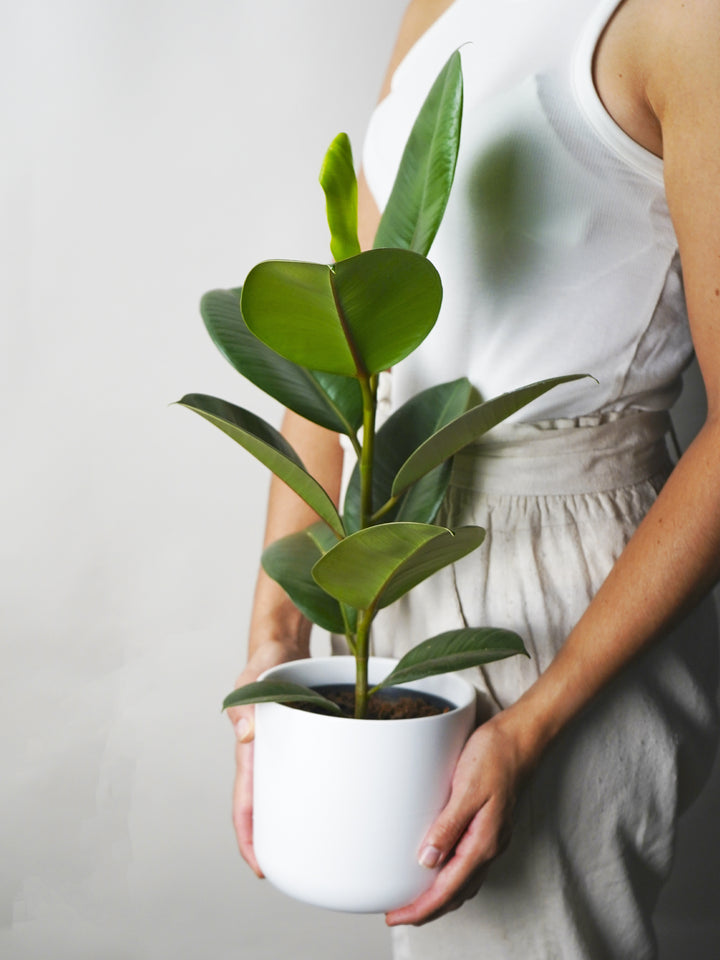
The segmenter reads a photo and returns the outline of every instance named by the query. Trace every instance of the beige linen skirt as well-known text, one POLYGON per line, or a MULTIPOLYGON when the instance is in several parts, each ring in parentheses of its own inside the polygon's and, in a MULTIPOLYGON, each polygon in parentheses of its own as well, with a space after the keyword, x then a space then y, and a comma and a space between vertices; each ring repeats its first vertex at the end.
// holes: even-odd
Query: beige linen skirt
MULTIPOLYGON (((609 686, 551 746, 518 801, 510 847, 492 864, 480 892, 456 911, 420 928, 403 927, 393 931, 395 960, 646 960, 658 956, 652 916, 660 889, 669 876, 678 816, 707 779, 717 742, 718 632, 713 603, 708 599, 682 625, 654 645, 609 686)), ((453 627, 491 625, 515 629, 524 639, 532 659, 517 657, 470 672, 486 711, 498 711, 515 701, 546 668, 589 603, 665 481, 673 466, 665 441, 670 419, 662 412, 502 426, 456 457, 451 485, 441 521, 451 527, 475 523, 487 529, 487 540, 475 553, 426 582, 377 618, 373 652, 397 657, 419 641, 453 627)))

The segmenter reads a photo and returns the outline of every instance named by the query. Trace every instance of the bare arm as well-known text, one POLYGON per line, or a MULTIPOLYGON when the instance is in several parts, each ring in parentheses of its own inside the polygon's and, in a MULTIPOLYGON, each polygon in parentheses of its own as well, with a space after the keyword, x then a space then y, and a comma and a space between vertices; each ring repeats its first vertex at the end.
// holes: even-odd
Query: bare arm
MULTIPOLYGON (((406 9, 381 89, 379 97, 380 102, 390 92, 392 77, 398 65, 421 36, 443 12, 452 5, 453 0, 412 0, 406 9)), ((359 238, 362 249, 371 249, 381 214, 373 199, 362 171, 359 177, 359 238)))
POLYGON ((715 0, 686 3, 666 0, 659 20, 657 4, 653 9, 662 55, 652 57, 653 68, 648 70, 645 94, 662 132, 667 195, 680 246, 693 338, 708 394, 708 419, 578 624, 549 668, 518 702, 479 729, 470 740, 457 769, 450 802, 428 834, 424 854, 428 863, 446 858, 457 842, 457 850, 429 892, 409 907, 389 915, 388 923, 420 923, 461 903, 463 886, 501 849, 516 791, 525 773, 537 763, 548 743, 620 670, 690 608, 720 577, 720 40, 720 3, 715 0))

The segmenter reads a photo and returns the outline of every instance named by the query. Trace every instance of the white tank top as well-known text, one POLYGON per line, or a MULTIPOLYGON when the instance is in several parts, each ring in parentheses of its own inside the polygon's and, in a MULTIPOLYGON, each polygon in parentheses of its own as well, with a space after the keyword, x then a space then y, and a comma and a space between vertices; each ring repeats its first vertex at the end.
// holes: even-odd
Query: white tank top
POLYGON ((561 386, 522 411, 516 418, 530 420, 669 408, 680 391, 680 373, 692 355, 676 242, 664 194, 662 161, 629 138, 605 111, 592 81, 591 63, 598 38, 619 0, 457 0, 405 56, 394 75, 390 94, 377 107, 369 126, 362 158, 366 178, 381 211, 386 203, 409 129, 435 76, 453 50, 461 48, 465 86, 462 140, 454 186, 442 226, 429 253, 443 280, 444 298, 440 319, 423 345, 393 371, 393 406, 432 384, 466 375, 486 399, 532 381, 563 374, 586 372, 597 378, 561 386))

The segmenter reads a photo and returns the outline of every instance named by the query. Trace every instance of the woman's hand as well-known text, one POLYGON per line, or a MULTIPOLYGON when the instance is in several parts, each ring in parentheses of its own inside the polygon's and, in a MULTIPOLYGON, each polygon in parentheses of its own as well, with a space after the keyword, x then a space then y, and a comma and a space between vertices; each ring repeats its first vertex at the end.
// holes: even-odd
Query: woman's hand
MULTIPOLYGON (((253 841, 253 775, 254 705, 229 708, 227 714, 236 736, 236 773, 233 797, 233 822, 240 851, 243 857, 259 878, 264 877, 255 857, 253 841)), ((235 684, 237 688, 254 681, 267 669, 295 658, 290 654, 286 645, 275 641, 267 641, 257 648, 235 684)))
MULTIPOLYGON (((255 681, 262 672, 281 663, 309 656, 310 624, 291 602, 284 590, 261 569, 258 576, 249 631, 249 657, 247 665, 236 682, 236 687, 255 681)), ((236 776, 233 805, 233 821, 241 854, 258 876, 262 876, 253 848, 253 798, 252 789, 254 718, 254 706, 234 707, 227 711, 236 735, 236 776)), ((311 475, 321 484, 337 504, 339 498, 342 470, 342 449, 337 435, 289 411, 283 419, 282 434, 297 452, 311 475)), ((271 483, 265 538, 265 546, 289 534, 302 530, 317 520, 316 513, 275 475, 271 483)))
POLYGON ((411 924, 419 925, 455 909, 477 892, 484 879, 487 866, 507 845, 510 839, 512 813, 520 783, 526 771, 514 739, 505 728, 502 713, 479 727, 469 739, 461 755, 453 777, 450 799, 426 835, 419 854, 421 864, 430 868, 443 864, 431 888, 411 904, 386 914, 387 925, 411 924))

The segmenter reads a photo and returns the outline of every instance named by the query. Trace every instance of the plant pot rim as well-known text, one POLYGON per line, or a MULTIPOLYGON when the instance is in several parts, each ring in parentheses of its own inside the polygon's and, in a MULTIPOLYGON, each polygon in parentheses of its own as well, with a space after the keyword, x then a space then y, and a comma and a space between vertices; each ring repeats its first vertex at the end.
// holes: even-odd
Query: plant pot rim
MULTIPOLYGON (((392 719, 392 726, 400 725, 436 723, 439 719, 453 715, 476 700, 477 691, 469 680, 456 672, 432 675, 415 681, 393 685, 386 689, 406 689, 436 694, 450 702, 453 708, 445 713, 430 716, 392 719)), ((260 675, 259 680, 285 673, 292 673, 298 670, 304 675, 297 681, 309 686, 316 684, 353 683, 355 676, 355 658, 351 655, 309 657, 285 662, 268 669, 260 675), (322 672, 329 668, 335 676, 329 679, 321 677, 317 679, 307 676, 318 670, 322 672), (350 674, 338 680, 337 674, 350 668, 350 674)), ((300 722, 332 721, 355 725, 378 724, 383 725, 387 722, 367 718, 339 717, 334 715, 294 710, 295 715, 304 719, 300 722)), ((369 657, 370 684, 388 675, 397 663, 397 658, 369 657)), ((285 711, 293 709, 290 705, 272 702, 262 704, 263 709, 270 707, 285 711)))

